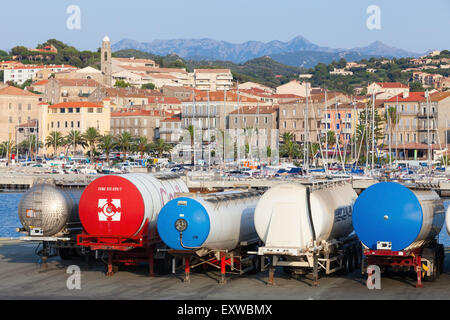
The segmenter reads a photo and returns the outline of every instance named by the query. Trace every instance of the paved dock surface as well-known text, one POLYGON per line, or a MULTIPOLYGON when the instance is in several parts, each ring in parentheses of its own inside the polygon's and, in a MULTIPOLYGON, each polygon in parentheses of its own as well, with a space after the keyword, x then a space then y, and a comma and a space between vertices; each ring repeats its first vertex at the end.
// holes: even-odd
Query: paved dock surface
POLYGON ((89 267, 83 260, 73 260, 63 261, 56 257, 49 260, 47 272, 40 272, 38 258, 35 254, 35 244, 24 243, 17 240, 0 240, 0 299, 142 299, 199 300, 206 299, 229 300, 249 299, 254 300, 292 300, 305 299, 320 300, 343 299, 434 299, 450 299, 450 252, 446 256, 445 272, 434 282, 424 282, 424 288, 416 289, 414 276, 383 275, 381 283, 382 290, 368 290, 365 285, 365 278, 358 271, 346 276, 321 276, 318 289, 311 287, 309 281, 294 279, 286 275, 279 269, 276 273, 276 286, 266 286, 267 272, 250 275, 228 277, 228 284, 218 285, 219 274, 215 271, 204 273, 191 273, 191 284, 183 284, 181 274, 164 276, 148 277, 146 266, 125 269, 117 273, 112 277, 105 277, 104 268, 99 262, 89 267), (81 269, 81 289, 68 290, 66 283, 70 276, 67 272, 68 265, 78 265, 81 269))

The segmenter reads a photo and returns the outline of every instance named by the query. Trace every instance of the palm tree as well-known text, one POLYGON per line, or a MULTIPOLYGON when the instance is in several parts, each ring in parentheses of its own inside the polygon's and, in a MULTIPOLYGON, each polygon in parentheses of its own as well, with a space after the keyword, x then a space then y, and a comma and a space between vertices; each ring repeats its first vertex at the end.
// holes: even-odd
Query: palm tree
POLYGON ((285 144, 289 142, 289 141, 293 141, 294 140, 294 136, 293 133, 289 132, 284 132, 281 136, 281 138, 285 144))
MULTIPOLYGON (((389 146, 393 145, 392 144, 392 140, 391 142, 393 130, 396 128, 399 122, 399 118, 396 107, 389 107, 386 111, 384 115, 385 121, 389 128, 389 146)), ((388 155, 391 156, 391 154, 388 155)))
POLYGON ((100 135, 97 129, 93 127, 89 127, 83 135, 83 137, 88 145, 90 150, 90 162, 92 165, 94 158, 94 152, 96 145, 99 141, 100 135))
POLYGON ((193 166, 195 161, 194 156, 194 127, 193 125, 189 125, 187 128, 188 131, 190 135, 191 143, 191 162, 193 166))
POLYGON ((330 130, 328 131, 327 132, 327 141, 325 141, 325 137, 321 137, 321 139, 320 139, 322 144, 326 144, 324 143, 327 142, 327 145, 325 147, 328 151, 328 147, 329 145, 333 146, 336 142, 336 136, 334 131, 330 130))
POLYGON ((37 153, 37 149, 43 147, 43 143, 40 141, 37 142, 36 139, 36 135, 32 134, 33 135, 30 135, 18 145, 20 150, 24 150, 24 154, 28 149, 29 153, 29 157, 31 158, 34 156, 33 155, 37 153))
POLYGON ((46 137, 46 141, 45 146, 48 147, 53 147, 54 152, 54 156, 57 156, 57 152, 58 148, 64 145, 64 138, 61 133, 57 131, 53 131, 46 137))
POLYGON ((134 146, 135 148, 140 154, 141 159, 143 159, 144 153, 149 151, 150 145, 148 142, 148 141, 147 137, 139 137, 139 139, 135 142, 134 146))
POLYGON ((117 145, 117 144, 114 137, 110 134, 105 134, 100 137, 98 142, 99 142, 98 146, 106 155, 106 159, 108 163, 109 164, 110 164, 110 160, 109 157, 110 153, 117 145))
POLYGON ((159 139, 154 143, 152 145, 152 149, 158 154, 158 158, 161 158, 164 152, 165 153, 170 152, 173 148, 173 146, 172 145, 165 142, 161 139, 159 139))
POLYGON ((88 146, 87 142, 85 138, 81 133, 80 131, 72 130, 65 138, 68 145, 69 146, 73 146, 73 154, 75 154, 76 150, 79 145, 82 146, 83 149, 88 146))
POLYGON ((266 154, 269 161, 269 165, 271 165, 272 150, 270 146, 267 146, 266 150, 266 154))
POLYGON ((298 157, 300 154, 300 148, 298 144, 294 141, 294 135, 290 132, 285 132, 281 135, 281 139, 283 140, 281 147, 280 145, 280 153, 285 156, 287 155, 289 158, 289 160, 291 163, 294 157, 298 157))
POLYGON ((8 164, 10 162, 11 154, 14 152, 15 148, 14 141, 10 140, 8 141, 4 141, 0 146, 0 147, 2 154, 5 153, 5 154, 8 158, 7 160, 8 164))
POLYGON ((124 131, 126 132, 123 132, 116 137, 116 141, 117 145, 123 153, 124 161, 126 161, 126 154, 130 148, 131 146, 131 135, 128 131, 124 131))

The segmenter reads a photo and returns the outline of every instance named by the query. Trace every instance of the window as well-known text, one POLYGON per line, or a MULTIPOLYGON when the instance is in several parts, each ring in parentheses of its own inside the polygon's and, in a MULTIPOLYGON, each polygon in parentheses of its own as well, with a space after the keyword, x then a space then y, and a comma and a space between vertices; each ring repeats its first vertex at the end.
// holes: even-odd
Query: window
POLYGON ((283 128, 286 128, 286 121, 284 121, 283 124, 283 128))
POLYGON ((293 112, 293 116, 296 116, 296 110, 294 108, 293 112))
POLYGON ((13 109, 12 108, 12 103, 9 103, 9 110, 13 109))
POLYGON ((296 121, 294 121, 293 124, 293 128, 296 128, 296 121))
POLYGON ((329 113, 327 113, 327 118, 330 119, 331 118, 331 114, 329 113))
POLYGON ((68 113, 73 113, 73 108, 68 108, 68 113))
POLYGON ((102 113, 102 108, 97 108, 97 113, 102 113))
POLYGON ((57 128, 60 128, 60 123, 61 122, 57 121, 57 128))
POLYGON ((80 113, 80 108, 76 108, 76 113, 80 113))
POLYGON ((267 124, 268 123, 268 119, 266 116, 264 119, 264 123, 267 124))
POLYGON ((28 104, 28 110, 31 110, 31 104, 28 104))
POLYGON ((65 113, 65 108, 60 108, 60 113, 65 113))
POLYGON ((12 123, 13 122, 13 118, 11 115, 9 118, 9 123, 12 123))
POLYGON ((338 124, 336 124, 336 129, 340 129, 340 125, 338 124))
POLYGON ((68 121, 65 121, 65 128, 69 127, 68 126, 68 121))
POLYGON ((94 113, 94 109, 92 108, 88 108, 88 113, 94 113))
POLYGON ((77 124, 78 128, 80 128, 80 121, 78 121, 77 124))
POLYGON ((283 112, 283 116, 286 116, 286 110, 284 108, 283 112))
POLYGON ((52 120, 51 124, 51 128, 54 128, 54 122, 52 120))
POLYGON ((74 126, 74 122, 72 120, 71 122, 71 128, 75 127, 74 126))
POLYGON ((20 102, 18 105, 18 110, 22 110, 22 105, 20 102))

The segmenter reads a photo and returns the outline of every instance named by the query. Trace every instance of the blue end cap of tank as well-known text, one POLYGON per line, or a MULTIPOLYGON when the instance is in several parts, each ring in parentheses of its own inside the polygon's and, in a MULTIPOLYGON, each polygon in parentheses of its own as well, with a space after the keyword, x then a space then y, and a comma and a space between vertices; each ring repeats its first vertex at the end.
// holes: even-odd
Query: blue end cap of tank
POLYGON ((185 197, 181 197, 169 201, 161 210, 158 216, 157 225, 158 232, 162 240, 166 245, 175 250, 189 250, 182 247, 180 241, 180 232, 176 228, 176 221, 183 218, 187 223, 186 228, 182 233, 182 242, 185 247, 200 247, 204 243, 208 236, 210 231, 210 220, 207 212, 203 205, 194 199, 185 197))
POLYGON ((416 239, 422 227, 423 219, 423 214, 421 205, 414 193, 406 187, 400 184, 391 182, 383 182, 372 185, 361 193, 354 204, 352 218, 353 226, 356 233, 359 238, 369 249, 377 250, 377 241, 392 242, 392 251, 399 251, 404 249, 413 243, 416 239))

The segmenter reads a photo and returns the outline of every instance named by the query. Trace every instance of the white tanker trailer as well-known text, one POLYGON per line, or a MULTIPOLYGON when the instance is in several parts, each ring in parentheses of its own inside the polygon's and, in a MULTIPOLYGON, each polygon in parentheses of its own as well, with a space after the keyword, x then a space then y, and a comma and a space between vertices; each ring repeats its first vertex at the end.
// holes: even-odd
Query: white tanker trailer
POLYGON ((256 230, 264 245, 258 249, 258 255, 271 257, 271 265, 269 273, 269 284, 273 284, 274 270, 276 266, 283 266, 285 271, 298 275, 313 272, 314 285, 317 285, 319 271, 323 270, 327 275, 340 270, 344 273, 353 271, 359 264, 361 253, 361 248, 356 236, 352 235, 352 207, 357 195, 350 184, 344 181, 320 182, 309 185, 288 183, 275 186, 268 190, 261 198, 256 208, 254 218, 256 230))
POLYGON ((254 226, 253 218, 255 207, 263 191, 253 190, 234 190, 208 194, 190 194, 176 198, 165 205, 158 216, 157 227, 159 235, 165 244, 172 249, 168 251, 175 256, 182 257, 185 269, 185 281, 189 282, 190 269, 205 264, 214 266, 221 270, 221 278, 220 283, 225 283, 226 268, 231 272, 242 274, 248 271, 257 269, 257 257, 245 254, 250 249, 255 250, 259 239, 254 226))

